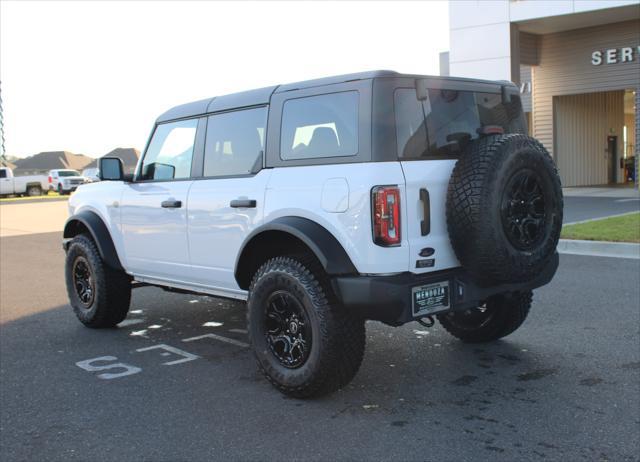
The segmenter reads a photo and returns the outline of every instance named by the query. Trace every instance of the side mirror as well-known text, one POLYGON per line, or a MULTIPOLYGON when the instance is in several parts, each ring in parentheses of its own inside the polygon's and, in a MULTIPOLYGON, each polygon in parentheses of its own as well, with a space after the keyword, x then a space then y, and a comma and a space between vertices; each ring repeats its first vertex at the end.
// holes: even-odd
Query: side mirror
POLYGON ((172 180, 175 176, 175 166, 167 164, 155 162, 148 165, 147 170, 145 176, 146 179, 161 180, 172 180))
POLYGON ((99 159, 99 176, 100 180, 105 181, 122 181, 125 179, 123 163, 120 158, 112 157, 103 157, 99 159))

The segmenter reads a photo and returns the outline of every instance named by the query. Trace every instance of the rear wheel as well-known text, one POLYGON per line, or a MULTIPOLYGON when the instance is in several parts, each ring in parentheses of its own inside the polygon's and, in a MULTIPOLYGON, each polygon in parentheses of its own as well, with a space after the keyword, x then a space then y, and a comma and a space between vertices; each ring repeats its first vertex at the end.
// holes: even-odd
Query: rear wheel
POLYGON ((131 291, 131 281, 128 275, 120 271, 116 271, 105 265, 94 242, 89 236, 82 234, 73 238, 68 248, 65 267, 66 286, 71 306, 79 320, 88 327, 97 328, 113 327, 125 319, 129 310, 131 291))
POLYGON ((299 398, 318 396, 332 392, 346 385, 356 374, 363 358, 365 343, 365 331, 364 320, 348 313, 338 304, 317 264, 305 258, 276 257, 266 262, 256 273, 251 284, 248 301, 248 328, 253 350, 259 367, 269 381, 284 394, 299 398))
POLYGON ((473 343, 490 342, 509 335, 521 326, 525 320, 531 307, 532 291, 525 291, 498 295, 491 297, 482 305, 478 307, 459 312, 455 312, 439 315, 438 319, 442 326, 452 335, 465 342, 473 343))
POLYGON ((27 189, 27 195, 30 196, 38 196, 42 195, 42 190, 40 186, 29 186, 27 189))

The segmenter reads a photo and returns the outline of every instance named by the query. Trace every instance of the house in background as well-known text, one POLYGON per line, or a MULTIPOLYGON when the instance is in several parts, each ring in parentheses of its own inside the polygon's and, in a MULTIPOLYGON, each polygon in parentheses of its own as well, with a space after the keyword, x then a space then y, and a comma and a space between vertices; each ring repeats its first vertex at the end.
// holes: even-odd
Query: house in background
POLYGON ((3 167, 7 167, 13 170, 15 170, 15 164, 14 164, 10 161, 5 161, 4 159, 0 159, 0 166, 3 167))
MULTIPOLYGON (((126 174, 130 174, 134 172, 136 166, 140 155, 140 150, 133 148, 117 148, 101 157, 116 157, 120 158, 123 162, 124 166, 124 171, 126 174)), ((98 159, 95 159, 83 168, 98 168, 98 159)))
POLYGON ((26 158, 15 161, 14 175, 25 175, 46 174, 53 169, 71 169, 80 171, 94 159, 83 154, 76 154, 66 151, 53 151, 49 152, 42 152, 26 158))

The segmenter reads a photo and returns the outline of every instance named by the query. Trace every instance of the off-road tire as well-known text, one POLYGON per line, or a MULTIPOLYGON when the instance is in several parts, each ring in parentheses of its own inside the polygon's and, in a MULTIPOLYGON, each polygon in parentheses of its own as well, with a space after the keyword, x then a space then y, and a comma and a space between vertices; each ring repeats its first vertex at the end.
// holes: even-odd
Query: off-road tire
POLYGON ((497 295, 489 298, 484 306, 485 312, 481 313, 479 309, 474 309, 463 312, 456 312, 439 315, 437 317, 441 325, 453 336, 467 343, 478 343, 495 341, 512 333, 522 325, 530 310, 532 299, 532 291, 524 291, 497 295))
POLYGON ((80 234, 73 238, 68 247, 65 265, 65 273, 66 285, 70 303, 78 319, 85 325, 92 328, 107 328, 115 326, 126 318, 130 306, 131 290, 131 279, 126 273, 112 269, 104 263, 92 238, 84 234, 80 234), (93 281, 94 292, 90 305, 86 306, 80 299, 74 283, 74 263, 79 257, 88 263, 93 281))
POLYGON ((462 265, 479 284, 488 285, 498 283, 523 282, 534 279, 549 262, 555 252, 562 226, 563 204, 561 185, 555 164, 545 148, 536 139, 520 134, 489 136, 473 141, 455 165, 448 187, 446 210, 448 233, 456 255, 462 265), (539 226, 538 239, 529 245, 518 248, 509 236, 504 217, 506 198, 513 182, 522 174, 530 174, 538 183, 544 211, 543 225, 539 226))
POLYGON ((365 329, 364 320, 349 313, 339 304, 322 269, 309 258, 289 257, 271 258, 259 268, 253 278, 249 289, 247 318, 250 341, 260 370, 271 384, 286 395, 298 398, 310 398, 330 393, 343 387, 354 378, 363 359, 365 344, 365 329), (282 365, 269 348, 266 333, 265 315, 269 296, 276 291, 286 291, 294 296, 303 308, 310 322, 312 334, 311 350, 305 362, 297 368, 288 368, 282 365))

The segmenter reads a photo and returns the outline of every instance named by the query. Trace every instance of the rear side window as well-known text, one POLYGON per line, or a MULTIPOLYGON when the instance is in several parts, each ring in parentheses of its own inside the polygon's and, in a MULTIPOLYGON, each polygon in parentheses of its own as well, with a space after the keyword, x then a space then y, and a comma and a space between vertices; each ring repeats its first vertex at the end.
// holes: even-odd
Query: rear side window
POLYGON ((0 171, 0 178, 6 178, 7 176, 7 171, 3 169, 1 170, 0 171))
POLYGON ((159 124, 154 133, 144 158, 141 173, 141 180, 159 180, 186 179, 190 177, 194 143, 198 120, 192 119, 175 122, 159 124))
POLYGON ((358 152, 358 91, 353 91, 305 97, 286 101, 283 106, 280 144, 280 155, 283 160, 322 158, 329 157, 355 156, 358 152))
POLYGON ((513 95, 510 103, 503 103, 501 95, 497 94, 440 89, 429 89, 429 98, 422 101, 418 101, 415 89, 397 89, 394 96, 398 154, 399 158, 446 158, 458 156, 468 143, 488 132, 497 130, 506 133, 526 133, 526 126, 519 96, 513 95))
POLYGON ((264 149, 264 138, 267 113, 267 108, 259 108, 237 111, 213 115, 208 118, 204 166, 204 177, 211 177, 243 175, 251 173, 262 160, 260 154, 264 149))

